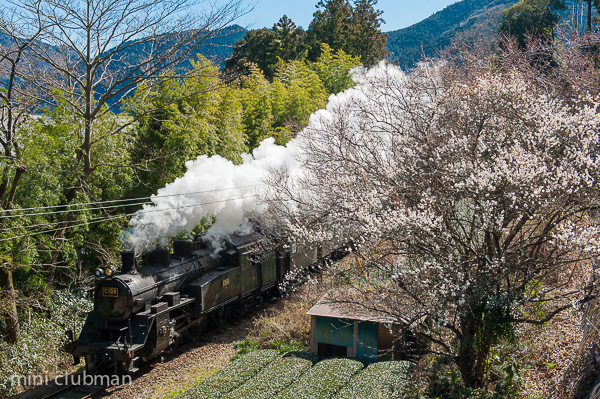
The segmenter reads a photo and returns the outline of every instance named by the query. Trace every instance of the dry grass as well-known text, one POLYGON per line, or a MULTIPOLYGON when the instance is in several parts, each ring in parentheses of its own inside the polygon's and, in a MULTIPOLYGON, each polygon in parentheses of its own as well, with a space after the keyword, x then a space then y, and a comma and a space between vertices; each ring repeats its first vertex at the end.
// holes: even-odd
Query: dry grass
POLYGON ((255 317, 253 328, 247 338, 257 343, 262 348, 271 348, 289 345, 302 347, 308 350, 310 339, 310 317, 306 313, 326 292, 330 285, 322 280, 328 276, 317 277, 313 276, 306 283, 299 287, 287 297, 279 300, 271 307, 262 311, 255 317))
MULTIPOLYGON (((587 303, 586 308, 566 310, 559 314, 551 321, 541 326, 523 325, 520 331, 520 344, 516 356, 518 362, 523 365, 523 378, 524 382, 523 397, 536 397, 568 399, 584 398, 591 391, 593 383, 598 376, 600 369, 594 352, 598 347, 598 338, 597 327, 592 324, 600 326, 596 303, 587 303), (583 328, 586 320, 591 322, 586 329, 583 328)), ((578 263, 573 269, 564 271, 559 281, 567 282, 562 289, 584 291, 590 289, 590 278, 595 272, 593 263, 578 263)))
POLYGON ((591 341, 583 341, 581 322, 583 315, 582 311, 567 311, 560 314, 549 323, 543 326, 529 326, 523 331, 521 344, 522 348, 518 354, 518 361, 524 365, 523 377, 525 385, 523 391, 523 397, 532 397, 536 395, 549 398, 574 399, 583 397, 590 392, 594 381, 598 377, 599 369, 594 354, 594 349, 598 346, 591 341))
POLYGON ((295 301, 282 301, 278 306, 266 310, 255 319, 254 327, 248 338, 257 341, 260 347, 266 348, 270 346, 270 342, 276 342, 280 344, 301 344, 305 347, 308 347, 310 336, 310 317, 305 314, 310 309, 311 305, 305 302, 295 301))

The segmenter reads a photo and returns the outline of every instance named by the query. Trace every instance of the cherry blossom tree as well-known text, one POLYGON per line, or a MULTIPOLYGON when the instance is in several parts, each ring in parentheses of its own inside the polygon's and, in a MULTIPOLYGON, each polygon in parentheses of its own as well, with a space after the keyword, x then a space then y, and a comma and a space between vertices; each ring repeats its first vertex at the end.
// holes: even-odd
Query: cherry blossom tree
POLYGON ((586 95, 568 103, 551 96, 516 69, 499 70, 494 63, 481 60, 477 68, 457 68, 449 63, 423 64, 408 75, 389 63, 355 73, 358 87, 330 98, 327 108, 313 115, 309 125, 290 146, 301 168, 292 170, 274 170, 270 179, 272 190, 265 197, 269 207, 268 220, 278 220, 278 230, 312 241, 341 242, 351 236, 361 244, 357 252, 366 271, 378 270, 383 278, 353 285, 354 297, 362 305, 404 320, 423 321, 417 334, 429 341, 429 351, 449 356, 456 363, 467 387, 485 386, 485 369, 491 348, 502 337, 510 334, 518 323, 544 324, 561 311, 584 304, 595 297, 594 272, 590 260, 598 254, 600 227, 596 218, 598 171, 599 98, 586 95))

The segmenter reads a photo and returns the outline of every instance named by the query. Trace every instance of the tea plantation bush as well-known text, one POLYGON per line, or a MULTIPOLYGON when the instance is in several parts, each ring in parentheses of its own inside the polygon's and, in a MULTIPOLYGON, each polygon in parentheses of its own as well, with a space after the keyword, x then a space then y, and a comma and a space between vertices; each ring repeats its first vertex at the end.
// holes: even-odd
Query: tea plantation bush
POLYGON ((352 379, 335 397, 335 399, 373 399, 380 398, 382 399, 403 398, 403 389, 407 383, 408 371, 411 363, 403 361, 389 361, 371 364, 352 379))
POLYGON ((70 329, 74 330, 76 337, 83 325, 85 314, 93 308, 93 303, 82 294, 76 294, 66 291, 58 291, 42 305, 47 308, 43 311, 28 309, 24 310, 20 317, 20 338, 12 345, 0 341, 0 397, 15 394, 23 388, 18 383, 28 376, 40 376, 44 378, 52 379, 57 375, 64 375, 65 370, 70 369, 72 362, 72 356, 66 353, 63 348, 66 343, 65 330, 70 329))
POLYGON ((310 361, 313 365, 318 362, 318 356, 309 352, 303 351, 291 351, 284 354, 283 357, 291 357, 303 359, 310 361))
POLYGON ((261 350, 249 353, 236 359, 223 369, 212 376, 204 380, 189 390, 178 397, 188 399, 210 399, 219 398, 238 387, 248 380, 253 377, 261 370, 281 356, 279 352, 274 350, 261 350))
POLYGON ((284 357, 276 360, 261 371, 253 378, 238 388, 223 397, 223 399, 267 399, 272 397, 278 392, 288 386, 311 368, 312 362, 308 360, 292 357, 284 357))
POLYGON ((304 374, 289 387, 275 397, 278 399, 326 399, 330 398, 347 383, 357 372, 363 368, 363 364, 357 361, 348 359, 328 359, 320 362, 304 374))

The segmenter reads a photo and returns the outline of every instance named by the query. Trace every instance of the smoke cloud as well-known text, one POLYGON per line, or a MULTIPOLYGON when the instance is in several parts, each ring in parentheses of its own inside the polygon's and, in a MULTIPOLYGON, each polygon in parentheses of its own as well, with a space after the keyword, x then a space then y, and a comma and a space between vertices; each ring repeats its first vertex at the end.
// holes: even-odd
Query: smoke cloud
MULTIPOLYGON (((358 68, 353 71, 353 78, 357 84, 356 88, 331 96, 326 109, 320 110, 311 116, 308 127, 285 146, 277 146, 272 138, 265 139, 251 154, 242 154, 243 164, 236 165, 220 156, 202 156, 186 163, 187 171, 182 177, 167 185, 151 197, 152 204, 144 206, 130 221, 133 231, 125 240, 127 246, 139 252, 156 243, 165 244, 171 236, 192 231, 206 216, 214 216, 216 221, 207 235, 214 237, 233 232, 247 221, 246 216, 250 213, 262 213, 265 201, 278 197, 266 183, 270 172, 285 169, 288 182, 288 189, 294 192, 295 182, 307 177, 309 173, 300 167, 306 160, 303 152, 314 138, 314 134, 336 118, 347 118, 348 123, 359 124, 359 116, 352 115, 350 103, 357 100, 364 100, 365 94, 373 90, 372 83, 379 78, 401 80, 407 76, 398 68, 383 62, 373 69, 358 68)), ((312 203, 311 193, 303 191, 293 195, 312 203)), ((329 142, 324 148, 336 145, 329 142)), ((370 138, 376 141, 383 145, 378 138, 370 138)))
POLYGON ((260 213, 263 206, 258 199, 267 191, 264 180, 270 170, 282 168, 294 169, 296 164, 294 154, 294 140, 290 141, 286 146, 276 145, 271 137, 263 141, 251 154, 242 154, 243 163, 237 165, 220 156, 208 157, 204 155, 186 163, 187 171, 183 176, 168 184, 151 197, 152 204, 144 205, 143 209, 137 212, 129 223, 133 228, 132 233, 125 238, 125 245, 140 253, 150 246, 157 243, 165 244, 171 236, 192 231, 206 216, 215 216, 215 222, 207 234, 214 237, 233 232, 243 224, 248 213, 260 213))

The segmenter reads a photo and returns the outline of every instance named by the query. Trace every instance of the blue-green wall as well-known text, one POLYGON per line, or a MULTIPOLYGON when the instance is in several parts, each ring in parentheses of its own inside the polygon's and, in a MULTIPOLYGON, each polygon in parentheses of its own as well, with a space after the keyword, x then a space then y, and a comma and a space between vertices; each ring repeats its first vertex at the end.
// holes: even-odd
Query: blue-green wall
MULTIPOLYGON (((319 343, 350 347, 354 347, 354 320, 333 318, 320 316, 315 317, 315 343, 319 343)), ((377 361, 378 333, 378 324, 373 322, 366 322, 362 321, 358 323, 357 350, 357 359, 372 362, 377 361)))
POLYGON ((362 321, 358 325, 358 333, 357 356, 358 359, 371 362, 377 361, 378 335, 378 323, 362 321))
POLYGON ((330 318, 324 317, 316 317, 315 329, 316 341, 318 343, 322 343, 353 347, 354 329, 354 321, 345 319, 330 318))

